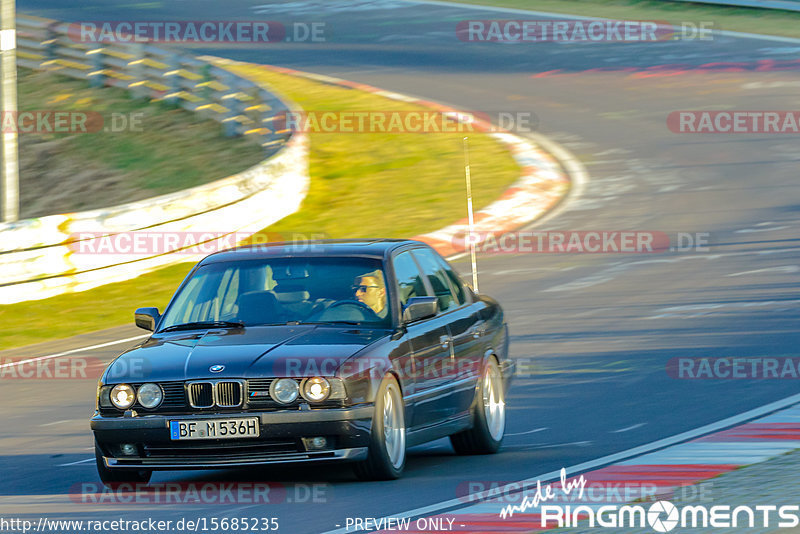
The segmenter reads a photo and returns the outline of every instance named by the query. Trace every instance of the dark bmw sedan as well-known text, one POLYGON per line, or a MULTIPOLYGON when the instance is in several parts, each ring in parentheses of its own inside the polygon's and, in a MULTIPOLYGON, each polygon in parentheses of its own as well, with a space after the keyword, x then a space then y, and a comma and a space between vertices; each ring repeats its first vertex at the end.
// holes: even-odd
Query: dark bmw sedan
POLYGON ((187 276, 162 315, 155 307, 136 310, 136 325, 154 332, 147 340, 116 358, 106 369, 98 386, 97 410, 91 421, 100 478, 105 482, 147 482, 153 470, 225 468, 276 463, 315 461, 351 461, 360 479, 392 479, 402 475, 407 447, 447 436, 458 454, 484 454, 498 451, 505 430, 505 397, 513 367, 508 357, 508 330, 501 307, 489 297, 475 294, 437 252, 422 242, 403 240, 358 241, 324 241, 313 245, 275 244, 239 248, 206 256, 187 276))

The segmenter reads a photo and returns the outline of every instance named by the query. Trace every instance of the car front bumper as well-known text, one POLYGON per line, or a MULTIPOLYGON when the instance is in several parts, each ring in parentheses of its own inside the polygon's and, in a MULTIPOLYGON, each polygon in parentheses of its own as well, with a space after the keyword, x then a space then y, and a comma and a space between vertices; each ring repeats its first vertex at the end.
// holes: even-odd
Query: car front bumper
POLYGON ((359 407, 338 409, 286 410, 268 412, 198 413, 175 415, 140 415, 133 417, 110 417, 97 414, 91 420, 91 426, 105 466, 112 469, 165 470, 223 468, 293 462, 358 460, 366 457, 374 408, 371 404, 359 407), (259 438, 186 440, 171 440, 169 427, 170 421, 205 421, 213 419, 235 419, 244 417, 259 417, 259 438), (325 437, 329 444, 323 449, 307 449, 302 438, 325 437), (132 455, 122 454, 121 444, 134 444, 137 452, 132 455))

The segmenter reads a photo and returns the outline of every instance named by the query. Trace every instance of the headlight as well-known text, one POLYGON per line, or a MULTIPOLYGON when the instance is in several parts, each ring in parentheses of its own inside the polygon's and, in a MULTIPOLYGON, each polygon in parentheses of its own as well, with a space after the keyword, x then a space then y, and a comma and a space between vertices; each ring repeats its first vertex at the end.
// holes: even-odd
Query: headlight
POLYGON ((135 393, 133 388, 127 384, 118 384, 113 387, 110 395, 111 401, 114 405, 116 407, 123 410, 132 406, 135 400, 135 393))
POLYGON ((319 377, 314 377, 305 380, 303 384, 303 397, 312 402, 321 402, 325 400, 329 397, 331 388, 329 382, 325 378, 319 377))
POLYGON ((294 379, 282 378, 272 382, 270 389, 270 396, 275 400, 283 404, 288 404, 296 400, 298 396, 299 390, 298 384, 294 379))
POLYGON ((139 404, 146 408, 151 409, 156 407, 163 401, 163 393, 161 387, 154 383, 146 383, 139 387, 137 393, 139 404))

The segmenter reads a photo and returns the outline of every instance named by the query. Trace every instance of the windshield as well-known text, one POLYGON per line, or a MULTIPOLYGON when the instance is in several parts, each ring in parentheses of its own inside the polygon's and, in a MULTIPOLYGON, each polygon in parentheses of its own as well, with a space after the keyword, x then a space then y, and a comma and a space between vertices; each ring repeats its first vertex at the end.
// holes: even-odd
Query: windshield
POLYGON ((303 258, 283 258, 217 263, 201 266, 181 288, 166 312, 160 330, 198 323, 197 328, 213 326, 243 326, 296 323, 333 323, 366 325, 378 327, 390 326, 391 320, 385 279, 380 261, 360 258, 307 257, 303 258))

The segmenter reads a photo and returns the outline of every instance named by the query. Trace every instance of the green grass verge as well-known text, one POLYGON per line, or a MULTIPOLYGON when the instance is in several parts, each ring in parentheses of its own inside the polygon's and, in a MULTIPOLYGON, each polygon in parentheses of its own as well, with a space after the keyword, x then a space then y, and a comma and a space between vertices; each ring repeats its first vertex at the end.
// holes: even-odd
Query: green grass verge
MULTIPOLYGON (((310 162, 311 186, 301 210, 267 229, 272 232, 324 233, 331 237, 407 237, 433 230, 465 216, 463 134, 452 133, 397 134, 360 133, 356 134, 311 134, 312 150, 310 162)), ((419 111, 420 106, 387 99, 364 92, 325 85, 300 78, 271 72, 259 67, 234 67, 234 71, 257 81, 269 83, 307 110, 375 111, 419 111)), ((474 197, 479 205, 486 205, 499 196, 519 175, 518 168, 505 147, 486 135, 469 133, 474 197)))
MULTIPOLYGON (((465 215, 463 172, 462 134, 311 134, 311 187, 300 211, 264 230, 268 232, 324 233, 331 237, 408 237, 441 227, 465 215)), ((174 290, 192 265, 184 264, 162 269, 136 279, 83 292, 0 307, 0 320, 4 325, 4 334, 0 339, 0 349, 60 338, 132 322, 135 307, 150 305, 163 309, 174 290)), ((236 70, 261 81, 266 81, 306 109, 354 111, 377 110, 394 111, 422 109, 418 106, 388 100, 378 96, 270 72, 262 68, 244 67, 236 70)), ((477 208, 488 204, 519 176, 519 168, 505 147, 486 135, 471 134, 473 194, 477 208)))
POLYGON ((713 29, 753 33, 759 33, 800 38, 800 13, 796 12, 753 8, 745 8, 683 2, 673 2, 661 0, 446 0, 460 3, 512 8, 538 11, 631 20, 660 20, 675 24, 686 22, 698 23, 702 21, 713 21, 713 29))
MULTIPOLYGON (((103 116, 105 128, 114 128, 114 119, 118 126, 133 119, 137 121, 136 129, 113 132, 94 132, 78 134, 21 134, 63 139, 64 144, 53 157, 61 157, 104 166, 113 172, 125 174, 127 184, 134 189, 147 190, 148 197, 181 190, 221 178, 252 166, 263 158, 263 150, 258 144, 244 139, 225 138, 219 123, 166 103, 133 98, 127 91, 117 88, 92 88, 87 82, 52 73, 20 69, 18 80, 18 98, 20 111, 53 110, 95 112, 103 116)), ((127 202, 127 198, 118 198, 118 202, 127 202)))

